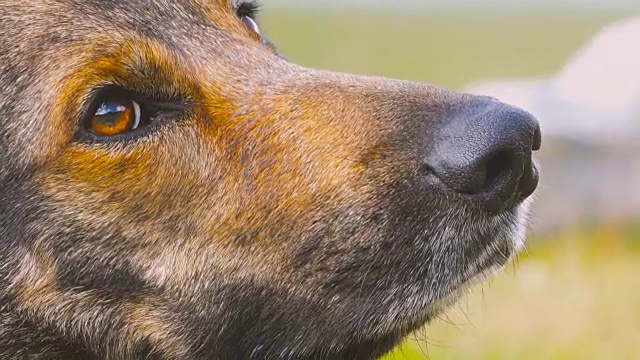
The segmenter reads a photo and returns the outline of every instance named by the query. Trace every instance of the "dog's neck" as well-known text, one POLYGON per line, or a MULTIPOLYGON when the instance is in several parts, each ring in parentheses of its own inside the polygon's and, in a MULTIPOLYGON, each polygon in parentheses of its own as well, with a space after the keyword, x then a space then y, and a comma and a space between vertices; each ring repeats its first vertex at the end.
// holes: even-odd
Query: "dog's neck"
POLYGON ((67 342, 66 339, 56 335, 47 329, 36 326, 15 315, 6 308, 0 311, 0 358, 5 360, 41 359, 56 360, 99 360, 89 352, 82 350, 81 346, 67 342))
MULTIPOLYGON (((0 311, 0 359, 7 360, 20 360, 30 358, 53 360, 99 360, 107 358, 119 358, 117 354, 104 354, 96 355, 95 349, 91 352, 82 344, 64 337, 57 332, 41 326, 37 326, 24 320, 24 316, 17 316, 6 308, 0 311)), ((334 353, 327 357, 326 350, 308 353, 301 355, 294 355, 281 358, 289 360, 300 360, 314 358, 323 358, 339 360, 372 360, 377 359, 395 346, 399 339, 396 335, 376 341, 347 345, 342 351, 334 353)), ((257 349, 234 348, 229 344, 220 344, 212 346, 208 346, 196 355, 181 359, 222 359, 233 358, 244 359, 261 358, 254 356, 257 349), (214 347, 219 349, 228 347, 220 352, 212 350, 214 347)), ((161 360, 174 358, 162 355, 155 349, 145 346, 136 346, 135 356, 126 358, 161 360)))

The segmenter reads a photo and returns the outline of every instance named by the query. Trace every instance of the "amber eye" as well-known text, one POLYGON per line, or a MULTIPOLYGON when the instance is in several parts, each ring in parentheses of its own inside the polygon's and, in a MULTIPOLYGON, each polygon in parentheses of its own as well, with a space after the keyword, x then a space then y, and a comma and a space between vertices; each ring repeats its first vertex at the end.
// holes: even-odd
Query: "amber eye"
POLYGON ((93 115, 89 120, 87 125, 88 129, 96 134, 103 136, 113 136, 122 134, 128 131, 135 130, 140 126, 141 118, 141 109, 139 104, 133 100, 119 99, 110 99, 101 103, 93 115))
POLYGON ((262 36, 260 28, 256 22, 252 17, 245 15, 241 16, 242 21, 247 27, 258 35, 262 36))

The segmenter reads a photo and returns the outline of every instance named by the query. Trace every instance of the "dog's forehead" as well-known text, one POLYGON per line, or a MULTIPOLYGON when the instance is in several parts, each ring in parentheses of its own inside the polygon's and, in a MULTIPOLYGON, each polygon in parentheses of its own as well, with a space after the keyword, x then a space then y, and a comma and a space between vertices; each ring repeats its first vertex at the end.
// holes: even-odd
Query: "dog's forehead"
MULTIPOLYGON (((153 43, 184 59, 190 59, 203 65, 214 59, 219 62, 236 63, 263 51, 252 51, 259 43, 239 18, 236 11, 242 0, 159 0, 155 1, 137 0, 40 0, 23 2, 15 0, 0 0, 0 31, 4 40, 0 45, 0 69, 3 73, 9 70, 6 66, 24 68, 23 64, 38 64, 41 69, 44 62, 50 65, 56 63, 64 65, 69 68, 80 62, 80 56, 84 59, 122 52, 118 49, 134 48, 144 49, 146 44, 153 43)), ((20 74, 32 74, 37 68, 21 69, 20 74)))
MULTIPOLYGON (((22 24, 29 27, 31 33, 46 32, 55 33, 60 40, 97 32, 108 33, 122 33, 128 31, 148 37, 169 41, 189 32, 196 38, 205 28, 208 34, 228 35, 240 29, 233 11, 243 1, 239 0, 156 0, 152 1, 140 0, 41 0, 26 1, 12 0, 0 0, 0 20, 0 29, 7 28, 22 24)), ((12 35, 3 31, 3 36, 12 35)), ((23 32, 21 37, 24 42, 23 32)))

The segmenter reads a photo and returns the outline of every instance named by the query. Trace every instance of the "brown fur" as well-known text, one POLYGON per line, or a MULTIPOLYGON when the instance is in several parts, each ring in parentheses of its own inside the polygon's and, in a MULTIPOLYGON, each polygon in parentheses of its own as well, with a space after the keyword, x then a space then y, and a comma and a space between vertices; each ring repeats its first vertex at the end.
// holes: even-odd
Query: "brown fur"
POLYGON ((485 270, 501 264, 517 250, 524 205, 515 204, 498 215, 490 215, 457 193, 419 182, 421 158, 431 142, 429 135, 456 110, 469 108, 480 99, 427 85, 318 71, 299 67, 282 58, 238 20, 232 0, 141 1, 131 0, 0 0, 0 247, 0 358, 5 359, 370 359, 385 353, 414 329, 431 319, 449 299, 485 270), (97 139, 83 131, 82 121, 99 87, 117 86, 162 104, 162 116, 146 131, 114 139, 97 139))

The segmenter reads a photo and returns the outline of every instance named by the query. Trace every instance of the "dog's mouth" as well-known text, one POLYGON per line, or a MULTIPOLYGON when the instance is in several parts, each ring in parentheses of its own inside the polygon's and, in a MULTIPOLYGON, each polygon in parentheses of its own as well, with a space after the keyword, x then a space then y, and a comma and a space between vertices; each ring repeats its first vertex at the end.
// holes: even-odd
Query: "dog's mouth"
POLYGON ((490 236, 482 240, 486 245, 477 253, 473 255, 473 260, 468 263, 460 278, 463 279, 462 284, 458 287, 465 287, 462 285, 472 285, 487 277, 497 273, 514 259, 522 251, 525 246, 526 233, 528 226, 528 219, 531 203, 531 199, 527 199, 513 210, 493 217, 489 225, 490 231, 484 233, 490 236))
POLYGON ((480 234, 474 240, 484 242, 484 246, 468 250, 467 260, 457 274, 450 278, 445 290, 440 292, 437 297, 431 298, 429 302, 425 301, 415 317, 410 319, 408 323, 400 324, 399 328, 411 328, 415 330, 436 318, 472 289, 476 285, 498 274, 520 254, 525 246, 525 239, 528 226, 528 217, 532 199, 527 199, 513 210, 493 217, 489 224, 484 224, 483 229, 476 233, 480 234))

